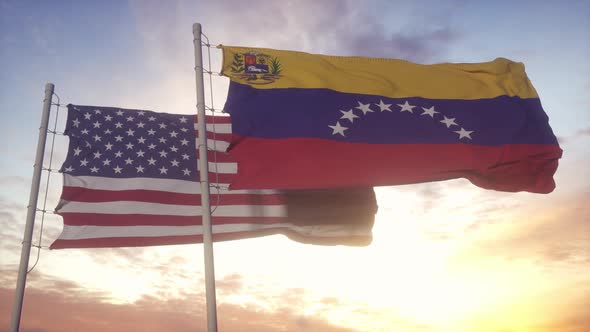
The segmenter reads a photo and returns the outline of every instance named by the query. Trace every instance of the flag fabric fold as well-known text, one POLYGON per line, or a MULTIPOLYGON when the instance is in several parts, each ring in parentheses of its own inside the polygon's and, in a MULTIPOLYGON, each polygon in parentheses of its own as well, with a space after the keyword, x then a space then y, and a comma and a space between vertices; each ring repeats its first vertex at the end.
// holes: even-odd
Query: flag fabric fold
MULTIPOLYGON (((57 240, 51 245, 51 249, 140 246, 199 243, 203 240, 201 193, 197 163, 198 159, 196 116, 106 107, 68 105, 68 116, 65 133, 70 139, 68 154, 61 169, 64 179, 62 194, 56 212, 64 218, 64 228, 57 240)), ((376 202, 372 188, 337 190, 284 191, 268 190, 229 190, 228 186, 236 172, 236 163, 225 151, 229 145, 232 130, 230 118, 225 116, 207 116, 208 153, 213 237, 214 241, 234 240, 276 234, 283 234, 294 240, 305 243, 331 245, 366 245, 371 242, 376 202)))
POLYGON ((551 192, 555 186, 553 177, 562 153, 536 92, 525 72, 523 64, 500 58, 487 63, 422 65, 400 60, 357 57, 338 57, 279 50, 223 46, 222 74, 230 78, 230 85, 225 111, 231 114, 233 136, 228 152, 237 162, 237 175, 232 177, 231 189, 291 189, 381 186, 466 178, 479 187, 503 191, 551 192))

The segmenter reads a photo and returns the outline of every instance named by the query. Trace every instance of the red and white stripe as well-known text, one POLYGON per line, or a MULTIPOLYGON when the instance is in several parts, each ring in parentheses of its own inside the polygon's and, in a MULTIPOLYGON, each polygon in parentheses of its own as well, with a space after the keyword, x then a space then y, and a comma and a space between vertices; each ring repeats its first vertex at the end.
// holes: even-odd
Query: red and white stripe
MULTIPOLYGON (((51 245, 52 249, 75 248, 141 246, 198 243, 202 242, 203 230, 202 223, 201 188, 197 183, 189 181, 145 178, 116 179, 87 176, 73 176, 64 174, 64 185, 60 203, 55 211, 64 218, 64 229, 56 241, 51 245)), ((284 234, 297 241, 322 244, 346 244, 351 241, 362 243, 371 238, 371 225, 330 224, 298 225, 289 222, 285 199, 279 191, 267 190, 228 190, 228 186, 237 171, 237 164, 225 153, 231 137, 231 122, 229 117, 219 116, 207 116, 208 155, 213 237, 214 241, 241 239, 276 234, 284 234)))

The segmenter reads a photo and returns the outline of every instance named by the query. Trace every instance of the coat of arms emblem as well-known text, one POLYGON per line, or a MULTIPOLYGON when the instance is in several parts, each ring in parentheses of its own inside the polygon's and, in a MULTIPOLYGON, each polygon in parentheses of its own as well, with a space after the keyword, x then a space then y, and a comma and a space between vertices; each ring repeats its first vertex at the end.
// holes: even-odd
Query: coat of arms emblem
POLYGON ((244 80, 249 84, 271 84, 279 78, 282 71, 282 66, 277 57, 273 57, 269 55, 257 52, 252 51, 245 53, 235 53, 234 56, 231 67, 232 76, 244 80))

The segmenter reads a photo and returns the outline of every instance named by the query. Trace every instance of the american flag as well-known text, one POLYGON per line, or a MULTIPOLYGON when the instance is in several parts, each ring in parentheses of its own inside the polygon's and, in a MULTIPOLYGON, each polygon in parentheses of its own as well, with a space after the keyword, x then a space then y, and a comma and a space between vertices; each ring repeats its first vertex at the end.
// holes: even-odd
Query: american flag
MULTIPOLYGON (((203 232, 202 222, 201 187, 199 183, 196 120, 196 116, 107 107, 68 105, 68 116, 65 133, 70 139, 68 153, 61 169, 64 179, 62 195, 56 212, 63 217, 64 228, 57 240, 51 245, 51 249, 164 245, 202 242, 203 232)), ((228 185, 237 171, 237 164, 225 153, 231 137, 231 119, 226 116, 207 116, 208 155, 213 237, 214 241, 241 239, 276 234, 284 234, 297 241, 318 244, 366 245, 372 240, 371 232, 376 205, 372 188, 331 191, 316 190, 312 191, 229 190, 228 185)))

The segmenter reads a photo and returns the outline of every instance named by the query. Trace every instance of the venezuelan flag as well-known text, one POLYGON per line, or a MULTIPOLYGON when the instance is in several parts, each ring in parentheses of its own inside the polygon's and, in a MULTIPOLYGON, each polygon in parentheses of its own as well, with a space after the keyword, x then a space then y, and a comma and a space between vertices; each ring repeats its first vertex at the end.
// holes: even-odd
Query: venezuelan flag
POLYGON ((238 162, 238 173, 232 184, 232 189, 285 189, 349 187, 395 185, 463 178, 482 188, 513 192, 522 191, 549 193, 555 188, 553 177, 562 153, 537 94, 525 72, 523 64, 500 58, 484 63, 447 63, 424 65, 393 59, 330 56, 269 49, 221 46, 223 50, 222 74, 231 79, 225 111, 231 114, 233 137, 229 152, 238 162))

